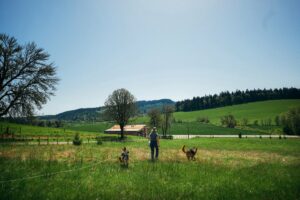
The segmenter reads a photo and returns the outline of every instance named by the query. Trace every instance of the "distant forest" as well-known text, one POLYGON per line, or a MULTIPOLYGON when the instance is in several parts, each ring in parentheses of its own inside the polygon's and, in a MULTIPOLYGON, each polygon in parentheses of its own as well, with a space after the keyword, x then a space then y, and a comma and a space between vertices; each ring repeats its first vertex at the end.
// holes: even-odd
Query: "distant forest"
POLYGON ((262 89, 264 90, 258 89, 242 91, 238 90, 234 92, 230 92, 228 91, 217 94, 200 97, 195 97, 192 99, 188 99, 181 101, 176 102, 175 107, 177 111, 193 111, 206 109, 211 108, 224 107, 222 106, 234 105, 252 102, 269 100, 288 99, 300 99, 300 89, 296 88, 282 88, 278 89, 262 89))

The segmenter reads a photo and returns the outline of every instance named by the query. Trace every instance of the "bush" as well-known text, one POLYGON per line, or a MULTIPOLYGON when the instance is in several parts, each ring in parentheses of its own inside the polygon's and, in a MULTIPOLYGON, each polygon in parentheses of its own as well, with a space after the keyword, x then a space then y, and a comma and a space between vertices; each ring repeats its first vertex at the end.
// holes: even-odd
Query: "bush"
POLYGON ((243 118, 242 120, 242 124, 243 126, 247 126, 248 124, 248 119, 247 118, 243 118))
POLYGON ((98 145, 102 145, 103 144, 102 137, 98 136, 97 135, 96 140, 98 145))
POLYGON ((182 123, 184 122, 180 119, 176 121, 178 122, 176 123, 182 123))
POLYGON ((258 126, 258 120, 256 120, 252 123, 256 126, 258 126))
POLYGON ((202 123, 208 123, 211 121, 207 118, 209 117, 198 117, 196 121, 202 123))
POLYGON ((237 125, 237 121, 235 119, 233 115, 230 114, 222 117, 221 118, 221 124, 224 125, 229 128, 233 128, 237 125))
POLYGON ((76 145, 81 145, 82 141, 81 141, 79 133, 76 133, 73 140, 73 144, 76 145))
POLYGON ((300 107, 296 108, 293 108, 289 110, 286 114, 282 116, 281 121, 281 122, 283 126, 283 132, 287 134, 300 135, 300 107))

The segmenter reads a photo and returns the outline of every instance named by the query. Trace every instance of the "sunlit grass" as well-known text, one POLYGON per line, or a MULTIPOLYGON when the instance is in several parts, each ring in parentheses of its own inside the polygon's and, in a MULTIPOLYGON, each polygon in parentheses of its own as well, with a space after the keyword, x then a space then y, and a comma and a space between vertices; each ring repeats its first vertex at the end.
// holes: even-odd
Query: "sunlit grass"
POLYGON ((162 140, 159 160, 153 163, 149 161, 150 153, 147 140, 139 140, 131 142, 104 142, 103 145, 85 144, 80 146, 66 145, 34 145, 28 146, 4 145, 0 146, 0 180, 6 180, 67 170, 75 170, 70 172, 7 183, 0 183, 1 199, 119 199, 295 199, 299 198, 300 174, 300 148, 300 140, 282 139, 223 139, 209 138, 207 139, 175 140, 162 140), (181 150, 183 143, 189 147, 198 146, 197 161, 188 161, 181 150), (129 168, 122 168, 119 164, 117 159, 123 146, 128 148, 130 155, 129 168))

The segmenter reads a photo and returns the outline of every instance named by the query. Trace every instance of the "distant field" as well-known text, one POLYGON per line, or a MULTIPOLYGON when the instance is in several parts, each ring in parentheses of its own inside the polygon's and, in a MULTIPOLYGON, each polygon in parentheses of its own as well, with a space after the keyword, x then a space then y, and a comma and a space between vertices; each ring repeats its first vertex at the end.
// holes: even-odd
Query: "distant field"
POLYGON ((44 127, 25 125, 12 123, 0 122, 0 127, 1 133, 5 132, 7 128, 9 128, 9 132, 12 133, 19 135, 34 136, 75 136, 73 135, 77 132, 81 134, 86 136, 91 135, 95 135, 95 133, 79 130, 71 130, 67 128, 54 128, 44 127))
POLYGON ((67 123, 65 126, 65 128, 76 131, 84 131, 88 132, 103 133, 104 131, 114 125, 112 123, 102 122, 96 122, 92 123, 86 122, 79 122, 81 123, 75 122, 71 122, 73 123, 67 123))
MULTIPOLYGON (((171 134, 186 134, 190 131, 190 134, 238 134, 240 131, 244 134, 282 134, 282 127, 275 126, 274 117, 286 112, 291 108, 300 106, 300 100, 298 99, 296 100, 276 100, 257 102, 238 105, 222 107, 223 108, 208 109, 199 111, 185 112, 175 112, 173 115, 176 121, 181 121, 184 123, 172 123, 171 134), (265 120, 272 119, 272 126, 257 126, 251 125, 244 127, 239 125, 236 129, 231 129, 220 127, 220 119, 222 116, 232 114, 237 119, 239 124, 241 124, 241 120, 244 118, 248 119, 248 123, 252 124, 256 119, 260 125, 261 120, 265 120), (197 123, 196 120, 200 117, 208 117, 211 124, 205 124, 197 123)), ((135 118, 135 123, 148 123, 149 119, 147 116, 135 118)))
MULTIPOLYGON (((267 101, 252 103, 238 105, 206 110, 189 112, 178 112, 174 113, 175 121, 182 121, 182 123, 172 123, 170 134, 225 134, 237 134, 241 132, 243 134, 281 134, 282 130, 281 127, 271 126, 254 126, 252 125, 244 127, 240 126, 234 129, 225 128, 220 126, 220 117, 228 114, 232 114, 239 120, 246 118, 249 120, 249 125, 256 119, 260 124, 260 120, 272 119, 273 125, 275 116, 285 112, 292 107, 300 106, 300 100, 275 100, 273 101, 267 101), (211 124, 204 124, 196 122, 197 117, 208 117, 211 124)), ((67 123, 64 128, 53 128, 30 126, 0 122, 0 126, 3 130, 9 125, 12 129, 12 130, 18 133, 21 131, 23 135, 50 135, 54 136, 73 135, 77 132, 84 135, 93 135, 102 133, 114 124, 103 122, 97 122, 93 123, 83 122, 79 122, 67 123)), ((140 117, 135 119, 132 123, 148 123, 148 117, 140 117)))
MULTIPOLYGON (((213 124, 208 124, 196 122, 184 122, 180 123, 172 123, 171 128, 169 134, 175 135, 182 134, 205 135, 236 135, 240 133, 245 134, 267 134, 282 133, 281 127, 271 126, 266 127, 256 126, 238 127, 234 129, 215 125, 213 124)), ((114 124, 102 122, 96 122, 94 123, 68 123, 66 126, 67 129, 77 131, 82 131, 96 133, 102 133, 109 128, 114 124)), ((159 133, 162 133, 161 129, 158 129, 159 133)))
POLYGON ((149 149, 147 140, 139 140, 135 142, 106 142, 102 145, 86 144, 81 146, 65 145, 16 145, 0 145, 0 199, 118 199, 239 199, 299 199, 300 193, 300 140, 258 139, 221 139, 203 138, 187 140, 161 140, 160 157, 156 163, 149 162, 149 149), (127 147, 130 153, 130 159, 129 168, 121 168, 117 159, 123 146, 127 147), (196 161, 188 161, 180 149, 183 145, 199 147, 196 157, 196 161), (12 182, 1 182, 13 179, 17 180, 12 182))
POLYGON ((269 130, 265 130, 265 131, 258 129, 249 129, 235 128, 228 128, 211 124, 208 124, 196 122, 185 122, 181 123, 173 123, 170 130, 170 134, 175 135, 185 134, 202 135, 236 135, 240 133, 245 134, 249 134, 249 135, 253 134, 257 135, 258 134, 270 134, 269 130))
POLYGON ((178 112, 174 113, 175 120, 190 121, 195 121, 199 117, 208 117, 211 123, 216 124, 220 124, 220 118, 225 115, 230 114, 234 115, 237 120, 241 120, 246 117, 249 121, 249 123, 253 123, 254 120, 258 120, 260 123, 260 120, 272 119, 273 124, 275 116, 285 112, 289 109, 293 107, 300 107, 300 99, 297 100, 275 100, 258 102, 224 107, 220 108, 210 109, 198 111, 186 112, 178 112))

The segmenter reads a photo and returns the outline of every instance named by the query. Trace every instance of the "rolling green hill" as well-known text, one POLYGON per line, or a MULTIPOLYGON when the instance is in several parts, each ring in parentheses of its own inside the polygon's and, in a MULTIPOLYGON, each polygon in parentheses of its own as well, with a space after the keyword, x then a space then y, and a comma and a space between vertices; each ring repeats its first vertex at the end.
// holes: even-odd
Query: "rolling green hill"
MULTIPOLYGON (((260 102, 248 103, 239 105, 229 106, 219 108, 203 110, 198 111, 186 112, 178 112, 174 113, 175 120, 190 121, 196 121, 198 117, 208 117, 211 123, 218 125, 220 125, 220 117, 225 115, 230 114, 234 115, 237 120, 241 120, 246 117, 251 125, 255 120, 261 121, 260 120, 272 119, 273 124, 275 116, 285 112, 290 108, 300 106, 300 99, 296 100, 273 100, 260 102)), ((140 120, 144 120, 147 118, 139 119, 140 120)))
MULTIPOLYGON (((278 126, 275 126, 274 117, 288 111, 292 107, 300 107, 300 99, 296 100, 274 100, 250 103, 211 109, 201 110, 202 111, 182 112, 174 112, 174 118, 176 122, 182 122, 180 123, 172 123, 171 134, 187 134, 188 131, 191 134, 236 134, 241 131, 244 134, 282 134, 282 127, 278 126), (221 127, 220 118, 228 114, 232 114, 238 121, 240 125, 243 118, 248 119, 249 126, 238 126, 237 128, 233 129, 221 127), (271 118, 272 124, 271 126, 257 126, 252 125, 256 119, 260 125, 261 120, 267 120, 271 118), (210 124, 205 124, 197 122, 198 117, 206 117, 210 120, 210 124)), ((140 117, 135 119, 134 123, 148 123, 149 119, 147 116, 140 117)))
MULTIPOLYGON (((169 134, 212 134, 216 135, 221 134, 237 134, 240 132, 243 134, 281 134, 282 132, 281 127, 275 126, 255 126, 251 125, 246 127, 240 126, 234 129, 226 128, 220 126, 220 117, 229 114, 233 114, 239 121, 244 118, 248 119, 250 124, 252 124, 254 120, 261 120, 272 119, 273 125, 275 116, 285 112, 290 108, 300 106, 300 99, 298 100, 276 100, 250 103, 219 108, 188 112, 175 112, 174 117, 177 123, 173 123, 169 134), (204 124, 195 121, 200 117, 208 117, 210 124, 204 124), (181 121, 181 123, 177 122, 181 121)), ((74 122, 66 123, 64 129, 49 128, 45 128, 7 123, 1 122, 0 124, 3 129, 8 125, 17 133, 21 130, 22 134, 29 135, 73 135, 75 132, 95 134, 102 133, 108 128, 112 126, 113 124, 105 122, 97 122, 93 123, 89 122, 74 122)), ((148 123, 148 117, 144 116, 136 119, 131 122, 133 124, 148 123)))
MULTIPOLYGON (((96 107, 94 108, 82 108, 63 112, 56 115, 51 115, 39 116, 37 117, 41 120, 54 120, 73 121, 87 121, 85 122, 103 120, 101 114, 100 114, 103 110, 104 107, 96 107)), ((161 109, 160 108, 164 105, 175 105, 175 102, 169 99, 162 99, 158 100, 142 101, 137 101, 137 105, 139 112, 139 113, 143 114, 147 113, 150 109, 157 108, 161 109)))

